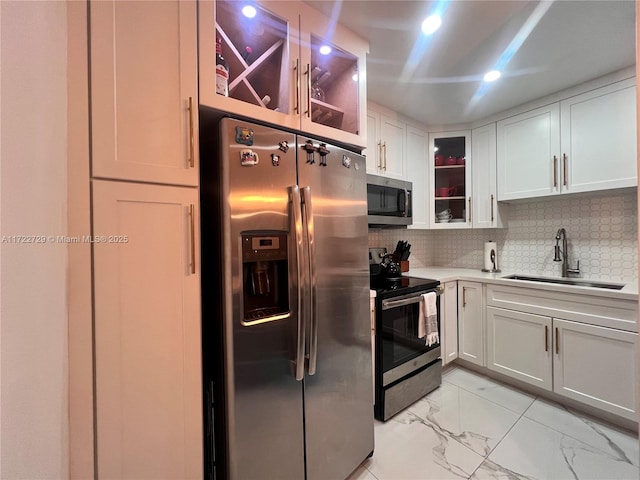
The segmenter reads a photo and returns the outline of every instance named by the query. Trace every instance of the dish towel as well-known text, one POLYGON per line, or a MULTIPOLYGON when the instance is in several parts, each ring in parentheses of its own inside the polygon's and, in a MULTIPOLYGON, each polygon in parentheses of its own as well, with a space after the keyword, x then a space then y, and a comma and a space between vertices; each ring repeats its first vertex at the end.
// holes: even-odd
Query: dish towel
POLYGON ((430 346, 439 342, 439 337, 437 321, 437 310, 436 299, 437 297, 435 292, 431 292, 421 295, 419 306, 418 337, 422 338, 426 336, 426 345, 430 346))

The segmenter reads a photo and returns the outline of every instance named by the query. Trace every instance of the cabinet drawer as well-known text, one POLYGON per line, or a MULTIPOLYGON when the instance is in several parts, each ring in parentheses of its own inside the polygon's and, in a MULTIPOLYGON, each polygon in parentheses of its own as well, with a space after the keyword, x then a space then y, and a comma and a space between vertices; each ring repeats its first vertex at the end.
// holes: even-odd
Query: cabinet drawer
POLYGON ((529 288, 513 287, 488 284, 486 290, 486 304, 491 306, 552 317, 558 317, 588 324, 613 328, 637 333, 637 303, 630 300, 610 299, 599 296, 554 292, 547 290, 540 290, 529 288))

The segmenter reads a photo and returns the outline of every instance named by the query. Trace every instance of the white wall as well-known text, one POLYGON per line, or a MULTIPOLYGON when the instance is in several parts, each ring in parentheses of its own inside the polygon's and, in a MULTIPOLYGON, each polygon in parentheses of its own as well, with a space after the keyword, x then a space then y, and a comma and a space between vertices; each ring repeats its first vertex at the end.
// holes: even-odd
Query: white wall
POLYGON ((68 399, 66 275, 67 247, 48 238, 65 233, 67 217, 66 190, 67 163, 66 32, 66 4, 58 1, 26 2, 1 0, 0 4, 1 124, 0 234, 5 241, 0 244, 0 406, 1 441, 0 446, 0 479, 62 479, 68 477, 68 399), (46 243, 6 243, 11 235, 44 235, 46 243))

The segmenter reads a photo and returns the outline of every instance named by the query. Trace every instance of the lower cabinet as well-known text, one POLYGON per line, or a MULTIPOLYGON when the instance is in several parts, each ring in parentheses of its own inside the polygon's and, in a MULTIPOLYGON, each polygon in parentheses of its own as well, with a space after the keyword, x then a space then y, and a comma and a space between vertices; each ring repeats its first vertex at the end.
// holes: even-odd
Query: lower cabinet
POLYGON ((97 477, 104 478, 196 479, 202 477, 203 459, 201 369, 199 240, 198 192, 196 188, 165 186, 94 180, 92 184, 94 245, 96 438, 97 477))
POLYGON ((546 316, 487 306, 486 310, 487 330, 487 367, 492 370, 617 415, 633 420, 637 420, 637 333, 546 316))
POLYGON ((442 336, 441 340, 442 354, 442 360, 444 365, 458 358, 458 322, 457 299, 457 281, 444 282, 444 290, 440 299, 441 328, 442 336))
POLYGON ((480 366, 485 366, 485 358, 484 354, 485 338, 484 306, 483 297, 483 284, 478 282, 458 281, 458 327, 459 331, 458 352, 458 357, 480 366))
POLYGON ((487 368, 517 379, 549 390, 552 390, 552 356, 550 339, 551 329, 551 318, 543 316, 491 307, 486 307, 487 337, 487 368))
POLYGON ((637 334, 630 332, 553 318, 554 347, 553 382, 555 392, 601 409, 637 421, 637 334))

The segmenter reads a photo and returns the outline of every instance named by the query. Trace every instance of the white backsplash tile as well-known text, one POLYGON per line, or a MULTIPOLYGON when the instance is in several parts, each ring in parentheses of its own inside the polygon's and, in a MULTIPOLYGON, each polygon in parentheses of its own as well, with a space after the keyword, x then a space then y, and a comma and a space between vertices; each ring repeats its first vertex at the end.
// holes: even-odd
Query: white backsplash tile
POLYGON ((427 231, 403 229, 369 230, 369 247, 380 246, 393 250, 398 240, 406 240, 412 244, 410 261, 412 268, 428 266, 443 266, 480 269, 483 265, 484 242, 492 240, 498 243, 498 266, 504 271, 553 276, 561 276, 561 263, 553 261, 556 231, 563 226, 568 234, 570 263, 573 268, 580 259, 581 277, 615 281, 638 281, 637 196, 634 191, 601 195, 558 197, 520 203, 510 204, 508 229, 483 229, 427 231))

